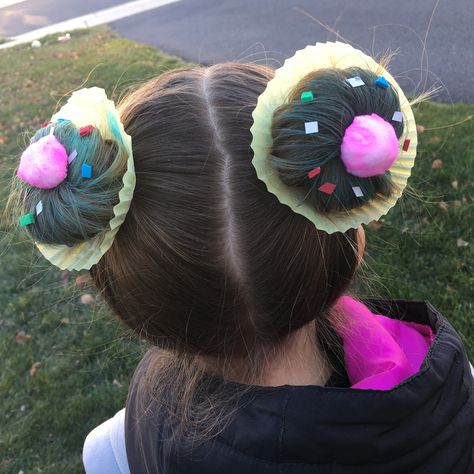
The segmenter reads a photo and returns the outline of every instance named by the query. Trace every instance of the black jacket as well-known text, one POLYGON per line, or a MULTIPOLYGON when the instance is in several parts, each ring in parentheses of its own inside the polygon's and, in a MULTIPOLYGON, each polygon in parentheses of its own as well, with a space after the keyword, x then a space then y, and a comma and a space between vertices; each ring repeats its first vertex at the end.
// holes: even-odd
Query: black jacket
POLYGON ((373 474, 474 474, 474 383, 466 353, 459 336, 446 319, 427 302, 369 301, 369 305, 377 312, 391 317, 430 325, 437 335, 419 371, 389 391, 350 389, 342 378, 330 380, 326 387, 310 386, 255 387, 242 401, 241 409, 226 429, 216 438, 190 450, 186 443, 163 443, 170 429, 161 419, 159 406, 146 415, 142 410, 145 395, 137 392, 137 382, 155 349, 149 351, 139 365, 131 383, 126 407, 125 434, 127 455, 131 474, 271 474, 373 474))

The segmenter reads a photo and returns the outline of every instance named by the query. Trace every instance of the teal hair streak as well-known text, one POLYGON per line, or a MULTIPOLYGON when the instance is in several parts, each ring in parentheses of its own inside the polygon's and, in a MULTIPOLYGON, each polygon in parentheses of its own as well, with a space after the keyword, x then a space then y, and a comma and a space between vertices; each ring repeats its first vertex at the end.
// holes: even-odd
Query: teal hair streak
MULTIPOLYGON (((27 229, 36 241, 49 244, 62 244, 71 246, 94 237, 109 228, 109 222, 113 215, 113 206, 119 202, 119 192, 123 185, 122 178, 127 166, 127 156, 122 146, 113 140, 103 140, 98 130, 94 129, 91 134, 81 137, 78 130, 71 121, 67 121, 51 124, 37 131, 31 142, 49 134, 54 125, 54 134, 58 140, 66 149, 69 156, 75 148, 77 156, 68 166, 67 179, 54 189, 40 189, 32 187, 22 181, 20 185, 25 194, 23 212, 33 212, 37 203, 41 200, 43 205, 43 211, 36 219, 36 223, 27 229), (81 169, 83 162, 92 166, 92 179, 82 178, 81 169)), ((118 128, 115 122, 116 132, 112 127, 112 133, 118 133, 118 128)))
POLYGON ((342 211, 358 207, 378 195, 389 197, 394 188, 388 170, 384 175, 362 178, 351 175, 346 171, 340 156, 340 148, 345 131, 356 115, 368 115, 375 113, 393 125, 398 139, 403 133, 403 124, 391 120, 394 112, 400 109, 399 97, 392 87, 385 89, 374 85, 378 76, 371 72, 358 68, 343 69, 328 69, 309 74, 298 83, 290 94, 288 103, 281 106, 274 113, 272 126, 273 144, 270 160, 278 170, 281 179, 285 184, 306 189, 305 200, 309 200, 318 211, 342 211), (337 187, 330 196, 317 189, 326 182, 334 183, 337 187), (319 131, 314 134, 306 134, 304 123, 318 121, 319 131), (353 88, 346 80, 355 76, 360 76, 366 85, 353 88), (312 91, 315 99, 310 102, 301 102, 300 97, 303 91, 312 91), (321 173, 311 180, 306 173, 317 167, 321 167, 321 173), (363 193, 363 197, 357 197, 352 188, 356 186, 360 187, 363 193))
POLYGON ((112 133, 115 137, 119 143, 123 144, 123 140, 115 117, 109 112, 107 114, 107 119, 109 128, 112 133))

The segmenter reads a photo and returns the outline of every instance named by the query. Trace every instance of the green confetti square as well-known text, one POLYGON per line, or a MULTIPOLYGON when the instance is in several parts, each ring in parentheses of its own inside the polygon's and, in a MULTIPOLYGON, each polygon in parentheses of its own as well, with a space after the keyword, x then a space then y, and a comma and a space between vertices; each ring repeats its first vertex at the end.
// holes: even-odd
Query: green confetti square
POLYGON ((305 91, 301 93, 301 102, 309 102, 313 101, 314 97, 313 92, 311 91, 305 91))
POLYGON ((30 213, 20 217, 20 227, 23 227, 35 223, 35 217, 34 213, 30 213))

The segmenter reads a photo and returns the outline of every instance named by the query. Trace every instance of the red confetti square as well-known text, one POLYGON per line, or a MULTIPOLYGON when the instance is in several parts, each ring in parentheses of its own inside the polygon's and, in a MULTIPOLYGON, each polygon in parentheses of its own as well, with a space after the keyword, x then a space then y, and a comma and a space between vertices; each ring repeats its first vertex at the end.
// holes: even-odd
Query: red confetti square
POLYGON ((405 139, 405 140, 403 144, 403 148, 402 146, 403 151, 408 151, 408 150, 410 143, 410 139, 409 138, 405 139))
POLYGON ((336 188, 336 184, 329 182, 327 182, 318 188, 318 190, 329 195, 333 193, 336 188))
POLYGON ((318 175, 321 171, 321 168, 319 167, 317 167, 307 173, 309 178, 311 179, 318 175))
POLYGON ((94 126, 90 125, 86 125, 88 126, 81 127, 79 130, 79 133, 81 137, 91 134, 94 129, 94 126))
POLYGON ((48 126, 51 122, 49 121, 44 121, 42 124, 41 128, 44 128, 48 126))

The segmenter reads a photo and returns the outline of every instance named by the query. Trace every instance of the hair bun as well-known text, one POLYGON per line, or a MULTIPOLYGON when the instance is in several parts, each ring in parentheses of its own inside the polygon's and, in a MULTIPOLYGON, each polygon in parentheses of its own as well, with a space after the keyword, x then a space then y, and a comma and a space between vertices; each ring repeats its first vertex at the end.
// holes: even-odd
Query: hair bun
POLYGON ((322 69, 305 76, 290 93, 288 102, 276 109, 273 116, 272 127, 273 146, 270 155, 271 163, 277 170, 282 181, 287 185, 305 188, 305 197, 318 212, 343 211, 358 207, 378 195, 389 197, 394 189, 388 167, 395 161, 398 154, 398 140, 403 131, 403 123, 392 121, 393 113, 400 110, 399 98, 394 88, 379 87, 376 83, 378 76, 373 72, 356 67, 345 69, 322 69), (357 76, 363 80, 364 87, 353 87, 348 80, 357 76), (317 122, 317 133, 306 133, 305 123, 317 122), (365 161, 359 156, 355 156, 354 151, 362 152, 365 147, 365 161), (359 117, 371 116, 372 125, 367 130, 367 120, 359 117), (377 131, 373 126, 376 121, 378 125, 377 131), (301 99, 301 94, 311 92, 305 96, 301 99), (368 171, 369 164, 373 168, 368 171))
POLYGON ((41 215, 37 215, 34 225, 28 225, 27 230, 37 242, 48 244, 59 244, 71 246, 94 237, 109 227, 109 222, 113 215, 113 206, 119 202, 119 192, 123 185, 122 177, 127 167, 127 154, 122 145, 115 140, 103 138, 97 129, 92 127, 78 129, 69 119, 48 125, 36 132, 29 147, 23 153, 17 175, 21 179, 20 190, 24 197, 22 206, 25 213, 35 212, 36 206, 41 202, 41 215), (52 157, 60 161, 52 172, 48 162, 52 157), (87 172, 91 172, 89 178, 87 172))

